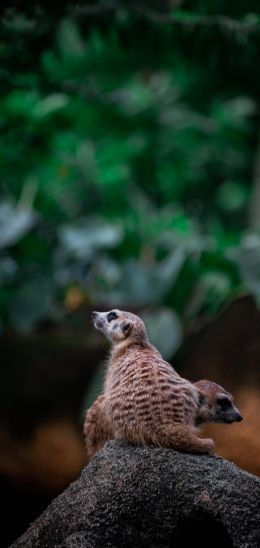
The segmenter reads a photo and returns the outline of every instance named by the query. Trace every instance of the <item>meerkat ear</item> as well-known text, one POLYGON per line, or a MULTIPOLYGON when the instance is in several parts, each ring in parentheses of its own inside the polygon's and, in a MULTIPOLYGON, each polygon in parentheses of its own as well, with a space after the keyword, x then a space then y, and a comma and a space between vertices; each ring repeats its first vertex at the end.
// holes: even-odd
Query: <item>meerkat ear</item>
POLYGON ((194 383, 194 384, 197 390, 198 396, 198 400, 199 406, 202 406, 206 401, 206 396, 204 392, 205 391, 204 382, 202 381, 198 381, 194 383))
POLYGON ((128 335, 130 332, 132 328, 132 322, 126 321, 127 322, 123 322, 122 326, 122 330, 124 334, 124 335, 128 335))

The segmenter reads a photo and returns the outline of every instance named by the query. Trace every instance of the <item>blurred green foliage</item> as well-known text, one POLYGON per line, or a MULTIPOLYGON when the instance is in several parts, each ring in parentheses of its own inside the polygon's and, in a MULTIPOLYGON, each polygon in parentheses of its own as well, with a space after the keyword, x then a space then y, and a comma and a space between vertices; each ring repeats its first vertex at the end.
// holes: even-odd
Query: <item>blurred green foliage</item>
POLYGON ((260 42, 260 11, 256 2, 229 4, 215 0, 209 6, 207 2, 183 2, 178 11, 174 11, 169 3, 163 13, 142 3, 93 3, 92 10, 82 4, 77 13, 69 2, 55 18, 42 8, 30 13, 7 9, 2 22, 4 33, 0 49, 3 92, 1 98, 0 203, 0 307, 2 326, 25 332, 35 329, 43 319, 60 321, 67 312, 83 304, 125 307, 157 307, 159 321, 175 327, 177 346, 183 327, 201 312, 211 318, 223 303, 243 287, 260 296, 260 236, 250 230, 249 210, 253 181, 253 169, 257 148, 259 81, 256 77, 260 42))

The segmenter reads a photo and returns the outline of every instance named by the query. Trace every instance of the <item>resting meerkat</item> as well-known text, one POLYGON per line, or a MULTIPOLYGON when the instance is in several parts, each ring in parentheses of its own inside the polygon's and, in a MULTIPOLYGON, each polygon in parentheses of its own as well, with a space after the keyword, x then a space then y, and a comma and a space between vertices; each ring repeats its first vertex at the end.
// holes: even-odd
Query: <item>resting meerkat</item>
POLYGON ((214 440, 198 438, 196 427, 205 422, 231 422, 243 420, 234 404, 232 396, 216 383, 204 380, 192 383, 182 377, 164 360, 159 352, 149 341, 144 322, 137 316, 131 313, 115 309, 108 312, 92 312, 92 321, 95 327, 106 335, 112 344, 105 381, 103 394, 98 397, 87 413, 84 426, 84 430, 87 452, 90 459, 110 439, 121 439, 137 445, 152 445, 171 448, 192 453, 205 454, 213 452, 214 440))

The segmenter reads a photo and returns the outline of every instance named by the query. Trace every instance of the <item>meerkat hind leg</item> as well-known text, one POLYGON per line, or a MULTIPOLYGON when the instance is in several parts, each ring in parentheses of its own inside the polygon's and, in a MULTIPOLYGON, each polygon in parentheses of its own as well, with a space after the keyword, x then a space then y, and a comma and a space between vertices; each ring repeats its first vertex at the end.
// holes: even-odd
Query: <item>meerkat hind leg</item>
POLYGON ((103 410, 103 405, 105 397, 104 395, 100 395, 95 401, 88 411, 85 418, 84 427, 84 431, 86 448, 88 457, 88 460, 92 459, 99 449, 100 449, 104 446, 106 442, 113 438, 112 430, 108 421, 107 420, 103 410))
POLYGON ((158 437, 159 445, 161 446, 179 450, 185 452, 197 454, 208 454, 213 452, 214 448, 214 443, 212 439, 205 439, 199 438, 196 434, 196 430, 186 426, 178 424, 170 427, 166 430, 161 431, 158 437))

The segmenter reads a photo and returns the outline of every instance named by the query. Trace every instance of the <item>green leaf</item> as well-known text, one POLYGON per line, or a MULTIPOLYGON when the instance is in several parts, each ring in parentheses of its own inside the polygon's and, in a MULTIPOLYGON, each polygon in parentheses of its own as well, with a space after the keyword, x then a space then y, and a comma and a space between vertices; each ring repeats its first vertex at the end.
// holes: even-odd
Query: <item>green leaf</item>
POLYGON ((123 235, 122 227, 118 224, 110 224, 98 219, 92 219, 92 221, 84 221, 76 226, 62 226, 59 230, 59 237, 60 243, 65 252, 70 256, 79 259, 91 258, 95 250, 102 249, 108 249, 116 247, 121 242, 123 235))
POLYGON ((13 245, 19 241, 32 227, 36 221, 36 215, 32 210, 14 206, 8 202, 2 202, 0 205, 0 248, 2 248, 13 245))
POLYGON ((59 111, 68 105, 69 101, 69 97, 64 94, 59 93, 49 95, 37 103, 32 111, 33 116, 37 119, 45 118, 46 117, 52 115, 58 111, 59 111))
POLYGON ((63 56, 70 57, 82 57, 84 53, 84 44, 80 36, 79 30, 75 24, 71 20, 67 19, 61 23, 58 33, 58 42, 60 50, 63 56))

